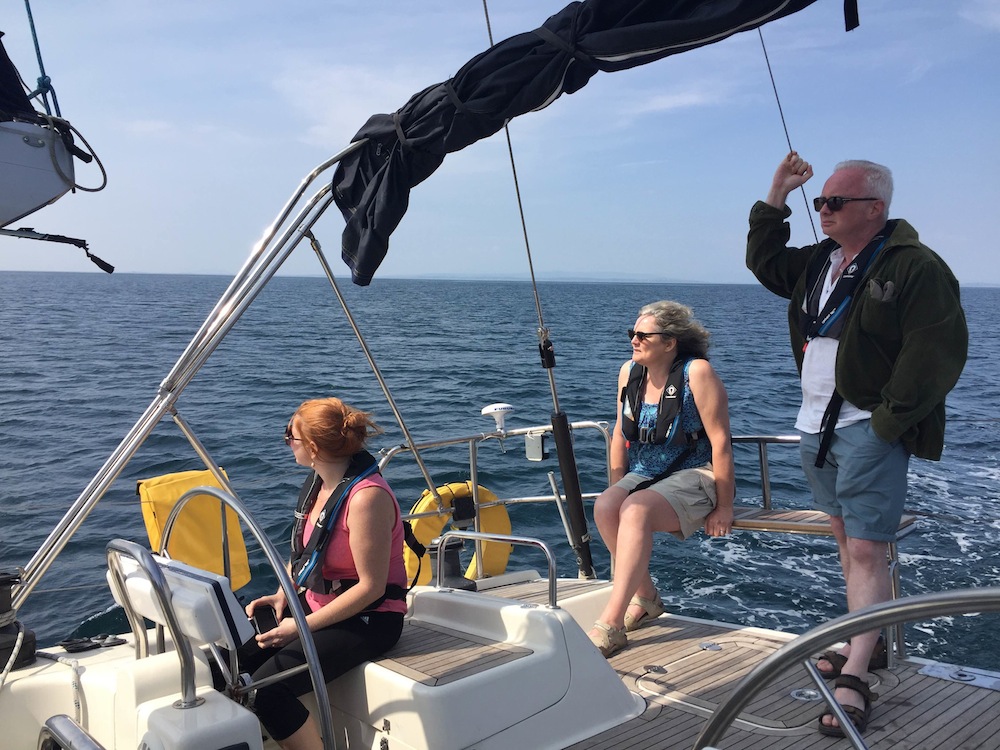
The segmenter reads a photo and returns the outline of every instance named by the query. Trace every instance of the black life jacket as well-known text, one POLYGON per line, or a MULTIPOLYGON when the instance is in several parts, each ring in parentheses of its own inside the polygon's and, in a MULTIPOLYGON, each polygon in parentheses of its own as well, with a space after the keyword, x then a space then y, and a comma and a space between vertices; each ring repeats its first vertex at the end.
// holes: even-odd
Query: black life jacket
MULTIPOLYGON (((321 594, 340 594, 358 583, 357 579, 330 580, 322 576, 322 562, 332 537, 335 523, 351 491, 358 482, 379 472, 377 460, 368 452, 363 450, 353 455, 343 478, 331 494, 319 516, 307 543, 303 539, 306 519, 322 485, 322 478, 314 471, 307 478, 300 491, 291 538, 291 578, 298 586, 321 594)), ((366 611, 375 609, 387 599, 405 600, 407 590, 396 584, 388 584, 384 593, 380 598, 366 607, 366 611)), ((426 550, 416 539, 408 522, 403 520, 405 541, 421 558, 426 550)))
MULTIPOLYGON (((897 220, 891 220, 883 227, 845 269, 822 309, 819 309, 819 300, 830 266, 830 253, 816 257, 807 269, 806 282, 806 295, 799 313, 799 330, 804 339, 803 353, 813 338, 822 336, 839 340, 860 283, 896 228, 897 220)), ((821 421, 819 446, 814 464, 818 468, 824 467, 844 399, 835 387, 821 421)))
POLYGON ((858 287, 894 229, 897 221, 888 221, 883 228, 848 265, 833 289, 822 310, 819 309, 819 300, 830 265, 830 253, 818 255, 810 264, 806 273, 806 295, 799 313, 799 330, 805 341, 804 348, 814 338, 820 336, 839 339, 858 287))
POLYGON ((620 397, 622 405, 622 430, 627 441, 661 445, 669 443, 676 445, 690 445, 705 436, 703 429, 688 434, 683 431, 681 424, 681 415, 685 389, 684 371, 687 363, 696 357, 678 357, 672 365, 657 408, 656 428, 651 434, 644 428, 639 428, 638 421, 642 406, 642 393, 647 374, 647 367, 633 363, 626 386, 622 390, 620 397))

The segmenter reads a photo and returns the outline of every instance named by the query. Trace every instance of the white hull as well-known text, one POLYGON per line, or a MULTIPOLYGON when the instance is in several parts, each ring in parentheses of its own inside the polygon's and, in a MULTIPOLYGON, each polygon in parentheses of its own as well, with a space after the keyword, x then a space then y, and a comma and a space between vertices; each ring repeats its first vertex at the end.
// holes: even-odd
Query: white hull
POLYGON ((5 121, 0 124, 0 227, 6 226, 55 201, 71 189, 74 183, 74 168, 73 159, 58 133, 47 127, 25 122, 5 121))
MULTIPOLYGON (((498 577, 510 583, 480 593, 421 587, 413 591, 403 639, 381 659, 357 668, 327 685, 337 750, 563 749, 618 750, 637 747, 685 750, 691 747, 708 718, 734 693, 750 671, 796 637, 791 634, 668 615, 630 635, 630 647, 607 662, 590 643, 583 630, 597 616, 611 589, 605 581, 559 580, 559 607, 546 606, 546 581, 527 572, 498 577)), ((62 713, 76 720, 104 750, 211 750, 234 747, 271 750, 277 744, 263 736, 253 713, 214 690, 205 655, 196 649, 196 695, 204 701, 191 708, 179 708, 181 674, 179 660, 167 641, 167 652, 137 660, 131 637, 127 644, 75 654, 47 652, 61 661, 41 657, 34 665, 11 673, 0 694, 0 719, 5 750, 33 750, 46 719, 62 713)), ((914 660, 904 660, 868 676, 880 698, 867 740, 870 748, 1000 749, 1000 675, 914 660), (956 713, 974 705, 976 719, 955 727, 956 713)), ((805 671, 792 664, 744 709, 719 746, 781 749, 849 747, 846 740, 820 737, 814 725, 823 708, 805 671)), ((305 703, 316 713, 313 696, 305 696, 305 703)))

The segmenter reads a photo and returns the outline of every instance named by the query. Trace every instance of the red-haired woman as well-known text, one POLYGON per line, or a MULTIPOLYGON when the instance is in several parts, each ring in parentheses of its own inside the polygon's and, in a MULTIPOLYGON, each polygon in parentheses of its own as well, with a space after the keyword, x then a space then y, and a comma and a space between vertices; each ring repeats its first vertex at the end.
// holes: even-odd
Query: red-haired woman
MULTIPOLYGON (((375 460, 364 448, 367 438, 381 431, 368 413, 352 408, 336 397, 305 401, 296 411, 286 427, 285 440, 298 464, 313 469, 302 488, 292 538, 292 559, 288 568, 293 580, 305 589, 302 598, 308 623, 327 682, 390 649, 399 639, 406 610, 406 574, 402 554, 404 539, 399 507, 389 486, 378 472, 375 460)), ((303 672, 258 690, 254 708, 267 731, 286 750, 322 748, 318 726, 297 697, 312 690, 309 673, 303 672)), ((252 675, 255 681, 306 662, 296 623, 288 614, 284 592, 255 599, 245 608, 250 617, 260 607, 274 607, 279 625, 258 635, 252 675)))

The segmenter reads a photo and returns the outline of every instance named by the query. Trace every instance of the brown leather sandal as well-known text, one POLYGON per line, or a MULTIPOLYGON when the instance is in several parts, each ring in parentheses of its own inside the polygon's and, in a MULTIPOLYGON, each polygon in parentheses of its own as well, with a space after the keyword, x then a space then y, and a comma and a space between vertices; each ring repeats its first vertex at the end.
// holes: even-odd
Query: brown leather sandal
MULTIPOLYGON (((841 705, 844 711, 851 722, 860 734, 867 730, 871 715, 873 701, 877 699, 878 695, 870 691, 869 687, 865 681, 853 675, 843 674, 835 681, 835 687, 853 690, 861 695, 864 700, 863 709, 848 705, 841 705)), ((836 726, 825 724, 823 719, 828 716, 836 718, 832 712, 825 712, 819 717, 818 721, 820 733, 830 736, 842 737, 846 735, 840 725, 836 726)))
MULTIPOLYGON (((817 665, 817 670, 825 680, 835 679, 841 675, 843 669, 849 658, 834 651, 824 651, 817 660, 827 660, 832 666, 833 670, 821 670, 817 665)), ((869 660, 868 671, 879 669, 885 669, 888 665, 888 654, 886 641, 883 635, 880 635, 869 660)))

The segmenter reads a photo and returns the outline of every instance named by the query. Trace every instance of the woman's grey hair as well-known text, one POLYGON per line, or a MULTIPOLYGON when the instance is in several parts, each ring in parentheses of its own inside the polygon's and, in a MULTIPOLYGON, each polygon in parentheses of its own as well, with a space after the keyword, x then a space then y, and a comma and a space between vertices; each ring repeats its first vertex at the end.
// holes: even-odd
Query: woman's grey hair
POLYGON ((639 310, 638 317, 653 316, 659 330, 678 340, 678 356, 694 356, 706 358, 709 346, 710 334, 693 316, 693 312, 690 307, 674 301, 664 300, 645 305, 639 310))
POLYGON ((867 160, 847 160, 836 164, 835 172, 844 169, 860 169, 864 175, 867 197, 876 197, 884 202, 884 218, 888 218, 890 205, 893 195, 893 179, 890 169, 882 165, 867 160))

